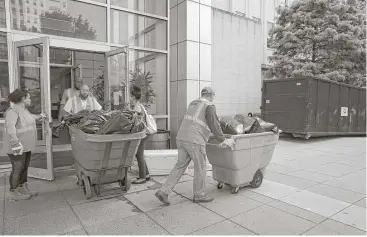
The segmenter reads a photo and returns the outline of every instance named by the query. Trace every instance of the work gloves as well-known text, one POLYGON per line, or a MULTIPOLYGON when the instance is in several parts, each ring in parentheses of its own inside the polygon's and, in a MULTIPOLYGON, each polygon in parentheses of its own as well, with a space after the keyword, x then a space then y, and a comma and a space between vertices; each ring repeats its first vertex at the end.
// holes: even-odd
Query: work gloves
POLYGON ((235 145, 235 141, 232 139, 225 139, 220 145, 225 148, 226 147, 233 147, 235 145))

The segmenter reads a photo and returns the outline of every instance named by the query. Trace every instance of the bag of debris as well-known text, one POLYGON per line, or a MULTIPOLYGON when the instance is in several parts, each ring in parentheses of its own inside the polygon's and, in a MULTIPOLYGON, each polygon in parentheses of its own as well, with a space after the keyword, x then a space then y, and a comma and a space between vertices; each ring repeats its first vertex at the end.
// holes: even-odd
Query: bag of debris
POLYGON ((235 135, 242 134, 244 133, 244 129, 243 125, 234 119, 234 116, 222 116, 219 118, 219 122, 223 132, 225 134, 235 135))
POLYGON ((97 133, 101 135, 106 134, 110 134, 115 133, 124 134, 140 132, 144 130, 145 129, 145 125, 142 119, 141 115, 133 111, 127 110, 117 113, 113 114, 111 118, 101 126, 101 127, 97 133))
POLYGON ((234 116, 234 119, 238 122, 243 125, 244 130, 244 134, 254 133, 258 129, 260 125, 258 121, 254 117, 246 116, 242 114, 238 114, 234 116))
POLYGON ((267 132, 271 131, 275 133, 279 134, 279 130, 275 124, 268 122, 265 121, 258 117, 255 117, 255 118, 259 124, 259 128, 256 131, 256 133, 263 132, 267 132))

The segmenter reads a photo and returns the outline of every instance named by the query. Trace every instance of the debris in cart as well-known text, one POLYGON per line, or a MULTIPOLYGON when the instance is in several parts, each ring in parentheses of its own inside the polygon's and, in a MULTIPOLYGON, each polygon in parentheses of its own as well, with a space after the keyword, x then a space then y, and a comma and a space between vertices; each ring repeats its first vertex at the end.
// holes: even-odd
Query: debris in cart
POLYGON ((244 129, 243 125, 236 120, 235 120, 233 116, 222 116, 219 118, 219 122, 221 127, 224 134, 229 134, 234 135, 243 134, 244 132, 243 127, 244 129))
POLYGON ((119 133, 123 134, 134 133, 142 131, 145 129, 145 124, 143 120, 141 115, 136 112, 130 110, 126 110, 120 111, 121 110, 111 111, 91 111, 83 110, 76 114, 67 116, 62 122, 51 124, 54 137, 59 137, 59 133, 67 126, 75 125, 85 133, 94 134, 106 134, 119 133))

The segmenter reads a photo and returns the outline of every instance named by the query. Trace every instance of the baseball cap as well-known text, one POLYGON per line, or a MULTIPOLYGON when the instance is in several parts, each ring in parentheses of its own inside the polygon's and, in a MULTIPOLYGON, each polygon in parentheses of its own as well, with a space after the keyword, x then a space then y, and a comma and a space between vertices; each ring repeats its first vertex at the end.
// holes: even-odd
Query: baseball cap
POLYGON ((202 96, 204 94, 211 94, 215 95, 215 91, 210 87, 204 87, 201 92, 202 96))

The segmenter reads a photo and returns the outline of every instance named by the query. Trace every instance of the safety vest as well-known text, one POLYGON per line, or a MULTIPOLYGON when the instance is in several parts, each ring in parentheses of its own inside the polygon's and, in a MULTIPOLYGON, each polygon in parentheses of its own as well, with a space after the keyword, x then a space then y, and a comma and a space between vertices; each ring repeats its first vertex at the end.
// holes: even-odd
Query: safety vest
POLYGON ((212 103, 204 99, 199 99, 190 103, 190 104, 183 119, 176 139, 179 140, 201 145, 205 145, 209 138, 211 131, 209 127, 206 122, 206 110, 207 106, 213 105, 212 103))
POLYGON ((82 101, 82 100, 79 96, 75 96, 71 98, 72 100, 72 112, 74 113, 78 113, 80 111, 85 109, 89 111, 92 111, 96 109, 94 105, 93 97, 89 96, 88 97, 86 100, 86 108, 83 108, 82 101))
MULTIPOLYGON (((23 146, 25 152, 34 150, 36 146, 37 136, 36 122, 31 113, 26 108, 22 108, 17 105, 12 105, 14 106, 9 107, 6 112, 7 114, 9 110, 13 110, 18 116, 15 127, 16 136, 23 146)), ((3 150, 9 154, 13 154, 12 153, 10 142, 10 136, 9 132, 11 132, 7 130, 8 125, 6 120, 4 125, 5 129, 3 135, 3 150)))

